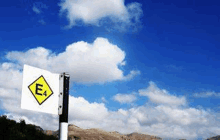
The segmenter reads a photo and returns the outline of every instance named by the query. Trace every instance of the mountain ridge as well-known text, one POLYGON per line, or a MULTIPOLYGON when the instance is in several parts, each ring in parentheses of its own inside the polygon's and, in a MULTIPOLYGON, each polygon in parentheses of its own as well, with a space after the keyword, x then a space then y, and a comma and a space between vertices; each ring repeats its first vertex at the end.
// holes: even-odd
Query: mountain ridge
MULTIPOLYGON (((148 135, 146 134, 142 134, 135 132, 128 134, 120 134, 120 133, 116 131, 110 132, 105 131, 101 129, 97 128, 83 129, 73 124, 69 124, 68 127, 68 140, 162 140, 162 138, 155 136, 148 135)), ((55 131, 47 130, 46 129, 45 134, 50 135, 55 135, 57 138, 58 136, 59 130, 55 131)))
MULTIPOLYGON (((84 129, 77 126, 73 124, 69 124, 68 127, 68 140, 162 140, 164 139, 157 136, 156 136, 135 132, 128 134, 122 134, 116 131, 108 132, 101 129, 97 128, 84 129)), ((45 134, 49 135, 53 135, 57 137, 58 139, 58 136, 59 130, 55 131, 47 130, 46 129, 45 134)), ((220 140, 220 135, 219 135, 206 139, 207 140, 220 140)), ((179 140, 187 140, 185 139, 179 138, 179 140)))

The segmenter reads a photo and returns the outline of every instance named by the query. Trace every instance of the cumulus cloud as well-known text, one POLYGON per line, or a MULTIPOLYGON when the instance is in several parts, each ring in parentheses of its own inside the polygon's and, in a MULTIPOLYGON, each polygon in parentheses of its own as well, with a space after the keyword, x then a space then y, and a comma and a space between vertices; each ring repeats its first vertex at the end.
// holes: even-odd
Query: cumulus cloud
POLYGON ((115 94, 117 95, 113 96, 113 100, 117 101, 118 102, 123 104, 124 103, 131 103, 135 101, 136 100, 136 96, 133 94, 115 94))
POLYGON ((82 0, 78 1, 72 0, 62 0, 60 4, 59 4, 61 8, 60 10, 60 14, 66 13, 66 16, 69 21, 69 27, 71 27, 78 24, 76 23, 80 21, 81 21, 86 24, 89 24, 99 26, 105 18, 108 18, 108 22, 110 22, 114 24, 116 24, 116 26, 121 26, 118 29, 131 26, 135 26, 136 24, 140 23, 140 18, 142 14, 141 4, 136 2, 130 3, 127 5, 125 5, 124 0, 107 0, 109 1, 103 0, 82 0))
POLYGON ((65 51, 58 54, 54 54, 49 50, 42 47, 31 49, 25 52, 20 52, 16 51, 10 52, 6 56, 9 60, 18 62, 22 66, 23 64, 27 64, 41 68, 46 69, 53 72, 60 73, 64 72, 64 71, 69 73, 72 81, 76 82, 85 83, 100 83, 109 82, 117 80, 129 80, 141 72, 137 71, 131 71, 129 75, 124 75, 122 70, 118 67, 125 64, 124 60, 125 58, 125 52, 121 50, 118 46, 110 43, 107 39, 103 38, 97 38, 92 44, 82 41, 81 41, 68 45, 65 51))
MULTIPOLYGON (((219 134, 219 122, 215 122, 215 116, 211 113, 204 110, 200 110, 193 108, 184 108, 186 109, 175 108, 175 109, 169 106, 156 106, 158 107, 148 106, 144 105, 126 110, 122 109, 118 109, 117 111, 109 111, 103 103, 97 103, 95 102, 91 103, 87 101, 82 97, 76 97, 70 96, 69 121, 70 124, 74 124, 82 128, 98 128, 103 129, 107 131, 117 131, 121 133, 131 133, 135 131, 138 132, 152 135, 156 135, 163 138, 179 138, 194 139, 199 136, 205 138, 210 137, 210 132, 214 135, 219 134)), ((46 114, 42 113, 30 112, 19 111, 19 112, 8 113, 9 118, 19 121, 20 118, 25 119, 25 122, 41 126, 43 129, 58 130, 58 116, 54 115, 46 114)), ((17 105, 13 105, 14 108, 17 105)))
POLYGON ((219 132, 217 128, 216 128, 219 123, 214 121, 214 117, 211 113, 204 110, 200 110, 193 108, 184 108, 186 109, 175 108, 175 109, 170 106, 159 106, 155 107, 151 106, 146 106, 142 105, 144 106, 135 107, 128 110, 119 109, 116 111, 109 111, 108 115, 103 120, 98 122, 94 121, 84 120, 71 120, 71 122, 83 128, 99 128, 103 129, 107 131, 118 131, 121 133, 131 133, 135 131, 138 132, 152 135, 156 135, 163 138, 176 138, 195 139, 198 137, 208 138, 210 133, 213 133, 213 135, 217 135, 219 132))
POLYGON ((78 98, 71 96, 70 95, 69 108, 71 111, 76 113, 72 113, 68 116, 73 119, 88 120, 92 120, 99 121, 105 118, 108 114, 108 110, 105 106, 104 103, 90 103, 82 97, 78 97, 78 98), (97 115, 98 114, 100 115, 97 115))
POLYGON ((13 63, 8 63, 8 62, 6 63, 2 63, 4 64, 0 65, 0 74, 1 72, 0 77, 0 88, 1 88, 5 87, 3 88, 17 89, 21 90, 22 82, 22 75, 21 71, 20 71, 18 66, 13 63))
POLYGON ((142 96, 147 96, 150 100, 152 102, 158 104, 162 104, 171 105, 175 106, 186 105, 186 101, 185 97, 179 97, 169 94, 167 90, 163 89, 162 90, 157 87, 153 82, 148 83, 151 85, 146 89, 143 89, 139 90, 139 95, 142 96))
MULTIPOLYGON (((136 107, 133 107, 129 109, 121 109, 121 108, 116 111, 112 111, 108 110, 104 103, 90 102, 82 97, 78 97, 70 96, 69 101, 69 124, 74 124, 82 128, 98 128, 103 129, 107 131, 117 131, 121 133, 131 133, 135 131, 141 133, 159 136, 159 137, 164 138, 176 138, 195 139, 198 137, 206 138, 220 134, 219 133, 219 128, 220 122, 216 118, 216 113, 206 110, 187 107, 183 108, 176 106, 163 105, 153 106, 147 104, 136 107)), ((7 88, 1 89, 0 90, 1 108, 6 110, 8 117, 17 121, 24 119, 29 125, 29 123, 41 126, 44 129, 54 130, 58 130, 58 115, 52 115, 44 113, 40 113, 27 110, 20 109, 20 101, 21 91, 7 88)))
MULTIPOLYGON (((69 123, 74 124, 82 128, 99 128, 108 131, 117 131, 121 133, 131 133, 135 131, 141 133, 156 135, 162 138, 183 138, 191 140, 199 137, 206 138, 220 134, 219 125, 220 127, 220 114, 210 110, 200 109, 184 106, 187 102, 185 98, 169 94, 167 90, 158 88, 155 83, 150 82, 149 87, 145 89, 139 90, 139 94, 144 97, 148 97, 150 102, 156 103, 156 105, 152 105, 147 103, 143 105, 133 107, 129 109, 124 109, 120 108, 116 111, 112 111, 107 108, 104 103, 90 102, 84 98, 71 96, 69 98, 69 123)), ((123 72, 117 66, 124 62, 125 53, 119 48, 117 46, 110 43, 106 39, 100 38, 90 44, 82 41, 69 45, 64 52, 57 54, 42 47, 31 49, 25 52, 10 52, 6 55, 10 62, 5 62, 0 65, 1 80, 0 83, 0 107, 8 116, 11 119, 18 120, 23 119, 28 123, 38 125, 47 130, 58 130, 59 122, 58 115, 54 115, 26 110, 20 109, 21 99, 22 68, 24 63, 25 63, 52 71, 57 72, 61 70, 55 66, 55 63, 66 70, 70 70, 71 78, 78 82, 91 81, 98 78, 98 82, 103 81, 109 81, 124 78, 123 72), (80 75, 80 71, 84 74, 86 74, 84 69, 91 71, 93 71, 84 77, 80 75), (109 74, 108 71, 111 71, 110 77, 105 76, 109 74), (77 66, 81 67, 79 69, 75 68, 77 66), (112 75, 115 78, 111 79, 112 75)), ((127 97, 118 99, 130 101, 129 94, 127 97)))

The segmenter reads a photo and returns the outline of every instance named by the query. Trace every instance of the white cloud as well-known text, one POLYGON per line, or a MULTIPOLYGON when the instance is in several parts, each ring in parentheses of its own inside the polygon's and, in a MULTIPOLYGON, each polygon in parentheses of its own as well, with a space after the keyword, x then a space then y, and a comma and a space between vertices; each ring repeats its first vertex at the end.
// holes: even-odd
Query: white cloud
MULTIPOLYGON (((131 71, 130 72, 127 76, 126 76, 122 79, 126 81, 129 80, 130 80, 136 76, 141 74, 141 72, 137 70, 138 71, 133 70, 131 71)), ((123 65, 126 65, 124 64, 123 63, 122 61, 122 64, 123 65)))
POLYGON ((18 66, 12 63, 3 63, 0 67, 0 80, 1 78, 0 83, 0 88, 5 87, 3 88, 17 89, 21 90, 22 80, 22 74, 18 68, 18 66))
POLYGON ((34 5, 32 9, 36 14, 40 14, 41 13, 40 9, 39 9, 34 5))
POLYGON ((37 14, 41 14, 42 13, 42 9, 47 9, 48 8, 44 3, 40 2, 35 2, 33 5, 32 10, 37 14))
POLYGON ((203 117, 207 115, 207 111, 206 113, 204 110, 200 110, 193 108, 179 109, 181 108, 174 108, 167 106, 157 106, 156 108, 159 112, 163 112, 169 119, 170 120, 166 120, 170 123, 174 123, 182 125, 189 125, 194 123, 195 124, 200 124, 207 125, 209 123, 207 118, 203 117))
POLYGON ((103 103, 90 103, 82 97, 78 97, 78 98, 71 96, 69 98, 69 111, 70 109, 72 113, 69 115, 71 119, 84 120, 92 120, 99 121, 103 119, 105 119, 108 114, 108 110, 107 109, 103 103))
MULTIPOLYGON (((181 108, 178 106, 174 106, 176 107, 166 105, 152 106, 147 104, 140 106, 131 108, 127 110, 121 109, 116 110, 118 111, 109 111, 106 107, 104 103, 89 102, 82 97, 76 97, 70 96, 69 101, 69 123, 72 124, 72 123, 82 128, 98 128, 103 129, 107 131, 117 131, 121 133, 130 133, 135 131, 141 133, 156 135, 163 138, 176 138, 195 139, 198 137, 206 138, 220 134, 219 133, 219 128, 220 122, 216 120, 218 114, 216 113, 201 109, 189 108, 181 108)), ((48 114, 29 111, 20 109, 20 92, 17 90, 1 89, 0 95, 1 103, 1 108, 5 109, 8 113, 9 118, 19 121, 20 118, 25 119, 25 122, 41 126, 43 129, 58 130, 58 115, 52 115, 48 114)))
POLYGON ((128 111, 127 111, 123 109, 118 109, 118 112, 125 116, 129 115, 128 114, 128 111))
POLYGON ((101 100, 103 103, 107 103, 108 101, 104 98, 106 97, 102 97, 101 100))
POLYGON ((10 120, 11 119, 12 119, 18 122, 21 120, 19 119, 21 119, 25 120, 26 124, 33 124, 39 126, 45 130, 51 130, 55 131, 58 130, 59 123, 59 119, 58 115, 52 115, 41 113, 29 111, 30 112, 24 113, 6 113, 6 114, 10 120))
POLYGON ((216 97, 220 97, 220 93, 212 92, 202 92, 200 93, 194 93, 193 96, 197 98, 203 98, 214 97, 212 96, 216 97))
POLYGON ((178 106, 182 105, 186 105, 186 101, 185 97, 177 97, 168 93, 168 91, 159 89, 153 82, 149 82, 150 86, 146 89, 139 90, 139 95, 143 96, 147 96, 150 100, 152 102, 158 104, 162 104, 178 106))
POLYGON ((118 102, 123 104, 124 103, 131 103, 135 101, 136 100, 136 96, 133 94, 115 94, 117 95, 113 96, 113 100, 117 101, 118 102))
MULTIPOLYGON (((220 131, 219 129, 220 123, 219 119, 220 113, 214 112, 210 110, 192 108, 185 106, 180 106, 186 104, 186 99, 182 97, 177 97, 174 95, 170 95, 168 91, 164 89, 159 89, 152 81, 147 89, 138 91, 140 95, 147 96, 155 105, 146 104, 128 109, 123 109, 121 108, 116 111, 112 111, 108 110, 104 103, 90 102, 82 97, 69 96, 69 123, 72 123, 82 128, 99 128, 108 131, 117 131, 121 133, 131 133, 135 131, 141 133, 156 135, 163 138, 176 138, 195 139, 198 137, 207 138, 212 136, 219 135, 220 131), (163 99, 157 99, 161 97, 163 99)), ((55 54, 48 50, 42 47, 31 49, 25 52, 11 52, 7 54, 7 58, 12 62, 2 63, 0 66, 1 79, 4 79, 0 83, 0 108, 5 111, 10 118, 19 121, 20 118, 25 119, 26 122, 41 126, 43 129, 58 130, 59 122, 58 115, 54 115, 26 110, 20 109, 21 93, 22 64, 25 63, 31 64, 54 71, 59 71, 55 66, 56 63, 66 70, 73 70, 71 77, 78 76, 73 72, 77 71, 72 64, 74 62, 81 67, 86 64, 87 60, 92 63, 93 67, 87 66, 89 70, 96 66, 90 59, 100 62, 106 62, 114 69, 108 68, 113 73, 115 69, 118 70, 118 65, 123 62, 125 56, 123 51, 122 51, 115 45, 110 44, 107 40, 101 38, 98 42, 99 45, 95 42, 91 44, 84 42, 79 42, 68 46, 65 52, 55 54), (66 57, 75 61, 66 61, 66 57), (115 59, 114 54, 117 54, 115 59), (83 65, 78 64, 83 62, 83 65), (106 47, 100 47, 101 46, 108 46, 106 47)), ((102 69, 102 65, 97 65, 100 67, 95 67, 96 70, 102 69)), ((121 98, 121 100, 125 99, 128 101, 131 99, 121 98)), ((105 63, 101 63, 106 67, 105 63)))
MULTIPOLYGON (((220 134, 217 127, 220 123, 218 122, 213 122, 212 114, 204 110, 200 110, 193 108, 187 108, 183 109, 177 108, 175 109, 169 106, 159 106, 155 107, 151 106, 140 106, 138 107, 132 108, 128 110, 119 109, 118 111, 109 111, 108 115, 101 121, 95 122, 97 121, 81 120, 71 120, 71 122, 83 128, 99 128, 103 129, 107 131, 118 131, 121 133, 130 133, 135 131, 143 133, 152 135, 156 135, 163 138, 179 138, 194 139, 198 137, 208 138, 210 133, 214 135, 220 134), (206 130, 204 133, 204 129, 206 130)), ((103 113, 98 113, 101 114, 103 113)))
POLYGON ((125 52, 121 50, 118 46, 110 43, 107 39, 103 38, 97 38, 92 44, 82 41, 81 41, 68 45, 65 51, 60 53, 56 55, 49 50, 42 47, 31 49, 25 52, 19 52, 17 51, 9 52, 6 57, 12 61, 17 61, 20 65, 27 64, 52 71, 58 73, 67 72, 71 75, 71 80, 75 82, 86 83, 100 83, 109 82, 117 80, 129 80, 141 72, 137 71, 131 71, 129 75, 124 76, 122 70, 118 68, 121 64, 121 62, 124 66, 125 52))
POLYGON ((82 21, 86 24, 90 24, 94 25, 99 26, 104 18, 109 18, 109 20, 113 23, 117 23, 116 26, 121 26, 118 29, 131 26, 136 26, 134 25, 140 22, 140 18, 142 14, 141 4, 140 4, 136 2, 131 3, 126 6, 124 3, 124 0, 107 0, 109 1, 103 0, 82 0, 78 1, 72 0, 64 0, 59 4, 61 8, 60 10, 60 14, 62 14, 66 12, 66 16, 69 21, 69 27, 76 25, 78 21, 82 21))

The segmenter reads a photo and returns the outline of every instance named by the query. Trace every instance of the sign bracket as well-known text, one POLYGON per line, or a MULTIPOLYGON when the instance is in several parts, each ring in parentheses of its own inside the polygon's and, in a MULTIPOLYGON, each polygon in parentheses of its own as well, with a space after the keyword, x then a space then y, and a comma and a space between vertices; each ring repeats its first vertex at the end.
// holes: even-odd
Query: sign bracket
POLYGON ((59 96, 58 111, 58 115, 62 115, 63 107, 63 94, 64 96, 63 89, 64 75, 63 72, 61 75, 60 73, 59 80, 59 96))

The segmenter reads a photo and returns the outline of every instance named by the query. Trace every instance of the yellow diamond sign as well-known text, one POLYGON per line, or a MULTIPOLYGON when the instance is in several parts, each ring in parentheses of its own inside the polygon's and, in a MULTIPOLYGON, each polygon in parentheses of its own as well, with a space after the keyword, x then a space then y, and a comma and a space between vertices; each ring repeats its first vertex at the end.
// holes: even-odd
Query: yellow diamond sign
POLYGON ((37 79, 33 82, 33 83, 28 86, 29 89, 39 104, 40 105, 48 99, 53 93, 52 89, 50 87, 44 77, 42 75, 37 79))

